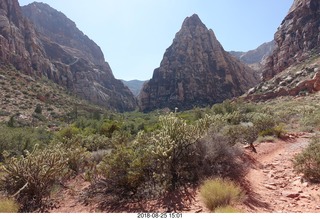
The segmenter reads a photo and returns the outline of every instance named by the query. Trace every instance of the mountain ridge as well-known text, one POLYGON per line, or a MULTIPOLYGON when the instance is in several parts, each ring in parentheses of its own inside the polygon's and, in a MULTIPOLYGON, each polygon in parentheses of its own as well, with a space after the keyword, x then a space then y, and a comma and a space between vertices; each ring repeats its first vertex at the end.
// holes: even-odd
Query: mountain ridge
POLYGON ((128 88, 124 86, 122 82, 114 78, 112 71, 108 63, 104 61, 103 54, 98 46, 81 32, 76 26, 74 22, 48 5, 40 3, 33 3, 27 6, 21 8, 17 0, 0 0, 0 41, 1 49, 0 60, 8 65, 12 64, 16 69, 35 78, 35 79, 44 77, 66 88, 77 96, 85 99, 92 103, 108 108, 108 109, 122 112, 136 109, 137 105, 135 98, 128 88), (30 15, 31 20, 24 15, 22 10, 30 9, 27 14, 30 15), (52 29, 42 21, 50 22, 52 29), (58 15, 56 17, 49 16, 50 14, 58 15))

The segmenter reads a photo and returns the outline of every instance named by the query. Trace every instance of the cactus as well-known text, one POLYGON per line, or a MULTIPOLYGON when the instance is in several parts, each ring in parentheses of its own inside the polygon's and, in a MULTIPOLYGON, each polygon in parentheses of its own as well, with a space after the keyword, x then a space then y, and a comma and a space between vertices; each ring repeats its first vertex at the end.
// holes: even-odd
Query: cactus
POLYGON ((9 196, 14 196, 20 204, 22 212, 31 212, 39 208, 43 207, 45 199, 50 195, 50 191, 53 185, 64 177, 68 171, 67 166, 68 160, 64 150, 59 147, 51 147, 44 150, 40 150, 36 149, 31 152, 26 151, 26 156, 7 158, 1 168, 5 174, 0 178, 0 184, 3 190, 7 192, 9 196))

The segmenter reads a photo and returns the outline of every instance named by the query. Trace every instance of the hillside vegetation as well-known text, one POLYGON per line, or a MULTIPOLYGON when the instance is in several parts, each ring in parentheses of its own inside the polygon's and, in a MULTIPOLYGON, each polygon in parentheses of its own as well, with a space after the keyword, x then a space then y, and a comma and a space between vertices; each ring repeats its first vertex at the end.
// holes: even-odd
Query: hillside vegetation
MULTIPOLYGON (((144 114, 139 112, 123 113, 102 112, 93 108, 84 110, 80 108, 65 120, 68 111, 52 119, 46 118, 46 103, 40 102, 42 111, 33 105, 31 116, 36 115, 45 117, 40 123, 18 122, 15 117, 7 116, 0 126, 0 160, 1 164, 0 179, 1 196, 16 200, 20 212, 32 212, 43 211, 54 206, 50 198, 53 192, 60 189, 65 182, 78 175, 82 175, 91 185, 86 194, 88 200, 98 194, 104 194, 105 199, 101 205, 107 208, 117 203, 169 197, 180 193, 179 197, 191 196, 190 188, 199 186, 206 178, 220 178, 240 183, 246 173, 249 164, 244 152, 244 146, 249 145, 251 150, 255 152, 255 146, 260 142, 273 140, 285 137, 287 132, 295 132, 300 131, 317 132, 320 126, 319 107, 319 95, 296 97, 284 97, 261 103, 249 103, 242 100, 228 101, 205 108, 196 108, 189 111, 172 113, 161 111, 144 114), (56 124, 55 129, 48 129, 52 123, 56 124)), ((305 172, 301 162, 308 162, 308 157, 304 156, 305 161, 297 158, 299 172, 305 172)), ((71 112, 74 108, 69 104, 71 112)), ((320 144, 312 143, 312 147, 320 144)), ((173 211, 172 207, 168 206, 169 210, 173 211)))

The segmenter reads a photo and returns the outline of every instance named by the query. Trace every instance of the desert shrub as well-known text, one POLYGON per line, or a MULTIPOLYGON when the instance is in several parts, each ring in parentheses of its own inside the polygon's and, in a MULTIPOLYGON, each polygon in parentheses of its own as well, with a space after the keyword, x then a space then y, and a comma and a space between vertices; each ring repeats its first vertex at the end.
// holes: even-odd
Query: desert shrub
POLYGON ((220 178, 216 178, 218 179, 204 181, 200 188, 200 194, 206 206, 209 210, 213 211, 218 207, 224 207, 239 201, 243 198, 243 194, 241 188, 237 185, 231 181, 227 180, 224 180, 220 178))
POLYGON ((40 104, 37 104, 34 112, 37 114, 41 114, 42 112, 42 108, 40 104))
MULTIPOLYGON (((189 125, 183 120, 172 114, 165 116, 160 116, 159 121, 160 125, 160 129, 151 133, 139 132, 134 141, 123 140, 120 134, 117 140, 113 139, 114 148, 111 153, 107 155, 99 165, 98 169, 101 180, 109 191, 119 191, 116 193, 125 196, 129 194, 136 195, 141 197, 145 194, 150 195, 160 195, 173 190, 178 189, 190 183, 194 183, 197 179, 198 172, 197 171, 199 158, 195 144, 209 126, 209 117, 207 116, 195 125, 189 125)), ((114 134, 113 138, 118 136, 114 134)))
POLYGON ((0 163, 3 159, 2 152, 7 151, 11 156, 23 154, 24 150, 29 150, 29 151, 33 150, 34 144, 39 144, 41 148, 41 146, 46 145, 50 142, 52 138, 52 134, 41 128, 36 129, 27 127, 19 128, 13 128, 4 126, 0 126, 0 163))
POLYGON ((103 135, 96 134, 92 134, 82 138, 82 146, 88 150, 89 151, 96 151, 100 150, 111 149, 113 146, 111 139, 103 135))
POLYGON ((67 159, 67 165, 69 169, 70 170, 71 170, 73 174, 77 174, 86 170, 86 169, 89 165, 88 163, 91 157, 91 155, 89 151, 82 145, 84 145, 83 141, 83 136, 79 135, 77 135, 70 139, 68 138, 64 138, 63 141, 56 143, 58 142, 52 142, 52 147, 59 147, 64 153, 64 155, 67 159))
POLYGON ((232 113, 236 111, 237 111, 238 107, 237 109, 237 104, 232 102, 231 100, 226 100, 222 103, 213 105, 212 107, 212 111, 216 114, 223 114, 232 113))
POLYGON ((139 133, 135 141, 129 144, 116 144, 114 150, 111 151, 111 153, 107 154, 97 167, 99 175, 102 178, 98 180, 100 185, 101 183, 105 186, 104 190, 111 192, 121 198, 129 195, 142 196, 148 192, 146 187, 149 180, 151 176, 150 168, 152 165, 151 161, 152 157, 147 147, 148 146, 147 141, 150 139, 143 133, 139 133))
POLYGON ((33 112, 32 117, 40 121, 46 121, 46 117, 43 115, 39 113, 34 113, 33 112))
POLYGON ((67 166, 68 160, 63 150, 59 147, 54 147, 43 150, 38 150, 36 149, 30 153, 26 151, 26 156, 13 157, 6 159, 2 167, 2 168, 5 173, 0 180, 0 185, 3 191, 4 191, 10 195, 15 197, 21 206, 21 211, 26 212, 31 212, 45 205, 45 199, 50 195, 50 191, 53 185, 63 178, 67 172, 67 166))
POLYGON ((285 124, 283 123, 281 123, 277 125, 273 128, 273 135, 278 138, 280 138, 284 136, 287 132, 285 128, 285 124))
POLYGON ((305 149, 299 154, 295 156, 293 162, 295 171, 299 173, 303 173, 306 178, 312 181, 320 181, 320 141, 319 137, 317 137, 313 139, 312 140, 308 147, 305 149))
POLYGON ((275 140, 276 140, 274 136, 259 136, 256 141, 257 143, 268 142, 275 142, 275 140))
POLYGON ((106 155, 107 154, 111 152, 113 150, 99 150, 91 152, 91 157, 90 161, 94 162, 95 164, 99 164, 103 159, 106 155))
POLYGON ((0 213, 18 213, 19 209, 19 205, 14 199, 10 198, 1 198, 0 196, 0 213))
POLYGON ((207 135, 200 139, 197 143, 197 156, 194 157, 193 160, 198 160, 197 167, 197 173, 199 179, 206 177, 217 176, 222 177, 226 177, 238 180, 244 176, 246 171, 246 163, 244 158, 243 160, 243 150, 229 141, 229 137, 224 134, 210 131, 207 135))
POLYGON ((249 114, 250 118, 251 116, 250 120, 253 124, 256 129, 261 133, 262 132, 268 132, 272 133, 273 131, 274 126, 277 124, 276 118, 273 116, 269 114, 261 113, 252 113, 254 114, 249 114))
POLYGON ((57 138, 61 141, 64 139, 71 139, 75 136, 80 133, 80 129, 72 125, 70 126, 68 126, 62 129, 56 134, 57 138))
POLYGON ((308 131, 313 132, 311 131, 319 130, 320 126, 320 110, 316 110, 311 112, 305 113, 303 114, 303 118, 301 120, 300 124, 302 128, 304 131, 308 131))
POLYGON ((234 125, 235 125, 239 124, 245 120, 244 114, 242 114, 238 111, 236 111, 231 113, 225 114, 225 118, 228 123, 234 125))
POLYGON ((215 213, 241 213, 241 211, 229 205, 227 206, 219 207, 214 210, 215 213))
POLYGON ((10 127, 14 127, 15 125, 15 119, 13 114, 11 117, 10 115, 10 118, 8 122, 7 121, 7 126, 10 127))
POLYGON ((239 143, 242 132, 242 127, 239 125, 226 125, 219 131, 223 134, 222 135, 227 137, 226 140, 227 143, 228 141, 228 145, 235 145, 238 141, 239 143))
POLYGON ((172 191, 181 187, 183 187, 189 183, 193 183, 198 180, 197 173, 198 168, 197 159, 198 154, 197 153, 196 143, 201 137, 205 135, 209 127, 211 121, 210 117, 206 116, 198 121, 195 125, 188 125, 186 121, 179 118, 172 114, 165 116, 161 116, 159 120, 161 129, 157 132, 153 133, 152 140, 152 145, 151 152, 154 157, 154 179, 161 187, 162 191, 172 191))
POLYGON ((99 131, 98 131, 100 135, 104 135, 109 138, 111 138, 113 133, 116 131, 120 130, 120 126, 117 122, 113 121, 107 121, 109 122, 105 122, 99 127, 99 131))
POLYGON ((3 116, 9 116, 10 114, 11 113, 0 109, 0 117, 3 116))
MULTIPOLYGON (((241 132, 240 138, 240 142, 248 144, 252 146, 255 141, 256 141, 259 135, 259 129, 255 124, 249 123, 245 123, 239 126, 239 128, 240 134, 241 132)), ((260 132, 261 134, 261 131, 260 132)))

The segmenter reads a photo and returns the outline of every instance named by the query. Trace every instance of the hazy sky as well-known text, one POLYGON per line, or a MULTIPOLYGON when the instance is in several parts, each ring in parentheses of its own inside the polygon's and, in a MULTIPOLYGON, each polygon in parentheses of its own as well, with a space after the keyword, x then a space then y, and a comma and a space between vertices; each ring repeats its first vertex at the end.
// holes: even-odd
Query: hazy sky
MULTIPOLYGON (((272 40, 275 32, 288 12, 294 0, 89 0, 39 0, 62 12, 69 18, 74 21, 80 30, 99 45, 103 52, 106 60, 110 65, 116 78, 128 80, 134 79, 145 80, 152 78, 153 70, 159 66, 166 48, 170 46, 175 35, 179 30, 184 19, 194 13, 198 14, 204 24, 215 32, 216 36, 226 51, 246 51, 254 49, 263 43, 272 40)), ((18 0, 21 6, 34 2, 31 0, 18 0)))

